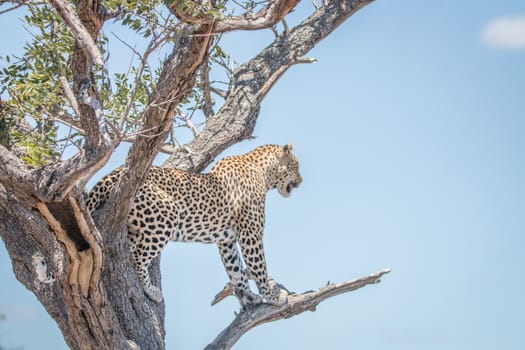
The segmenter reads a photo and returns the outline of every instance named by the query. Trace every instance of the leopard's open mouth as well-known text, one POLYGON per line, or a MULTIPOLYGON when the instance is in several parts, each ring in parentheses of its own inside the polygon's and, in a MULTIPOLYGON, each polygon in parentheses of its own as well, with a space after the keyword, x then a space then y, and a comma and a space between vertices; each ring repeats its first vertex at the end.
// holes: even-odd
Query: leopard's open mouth
POLYGON ((288 195, 291 193, 293 189, 298 187, 299 186, 299 182, 295 181, 293 181, 289 183, 288 184, 286 187, 286 191, 288 195))

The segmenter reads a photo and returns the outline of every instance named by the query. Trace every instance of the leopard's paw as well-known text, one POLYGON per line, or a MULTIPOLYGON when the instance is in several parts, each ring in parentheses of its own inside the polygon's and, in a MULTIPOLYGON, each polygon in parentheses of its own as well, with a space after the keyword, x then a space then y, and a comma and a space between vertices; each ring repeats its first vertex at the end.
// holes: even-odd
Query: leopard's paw
POLYGON ((240 291, 236 291, 236 295, 237 295, 243 307, 247 305, 254 305, 259 304, 263 302, 263 298, 259 295, 252 292, 248 290, 238 290, 240 291))
POLYGON ((286 304, 288 301, 288 296, 289 294, 287 290, 283 288, 279 285, 272 279, 270 279, 269 282, 270 292, 268 296, 267 298, 266 296, 266 301, 270 304, 278 306, 286 304))
POLYGON ((143 286, 143 289, 146 295, 152 300, 158 303, 162 302, 163 298, 162 293, 160 289, 152 285, 148 285, 150 286, 143 286))

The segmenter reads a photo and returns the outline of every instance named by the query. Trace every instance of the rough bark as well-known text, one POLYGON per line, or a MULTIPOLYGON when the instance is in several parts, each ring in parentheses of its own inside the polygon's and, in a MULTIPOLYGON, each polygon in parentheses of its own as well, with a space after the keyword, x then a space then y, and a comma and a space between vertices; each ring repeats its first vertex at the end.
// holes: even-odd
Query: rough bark
MULTIPOLYGON (((107 132, 93 74, 93 65, 101 62, 93 46, 107 17, 98 0, 75 0, 75 11, 62 0, 53 0, 52 3, 72 29, 77 40, 71 61, 73 93, 78 107, 76 111, 85 137, 84 147, 78 154, 66 161, 59 161, 40 168, 32 168, 26 165, 9 150, 0 146, 0 233, 9 253, 16 276, 22 284, 34 293, 59 326, 69 347, 75 349, 164 349, 164 303, 154 303, 145 297, 131 264, 127 246, 125 222, 134 194, 142 182, 153 159, 163 145, 177 107, 185 98, 195 83, 195 78, 207 55, 214 33, 240 29, 258 29, 272 27, 297 4, 296 0, 274 0, 256 14, 217 18, 190 16, 177 7, 169 8, 181 20, 172 53, 164 63, 159 81, 143 113, 143 124, 128 155, 122 180, 104 208, 96 213, 93 221, 85 209, 83 183, 107 161, 114 147, 107 132)), ((371 1, 341 1, 328 1, 300 25, 276 37, 275 41, 258 55, 235 70, 224 104, 218 113, 209 117, 203 130, 191 142, 175 150, 165 165, 200 172, 221 152, 232 144, 251 137, 263 98, 278 79, 291 65, 313 61, 302 57, 312 48, 351 15, 371 1)), ((152 266, 155 284, 160 285, 159 261, 152 266)), ((291 296, 291 302, 298 307, 298 296, 291 296)), ((253 310, 272 310, 263 305, 253 310)))

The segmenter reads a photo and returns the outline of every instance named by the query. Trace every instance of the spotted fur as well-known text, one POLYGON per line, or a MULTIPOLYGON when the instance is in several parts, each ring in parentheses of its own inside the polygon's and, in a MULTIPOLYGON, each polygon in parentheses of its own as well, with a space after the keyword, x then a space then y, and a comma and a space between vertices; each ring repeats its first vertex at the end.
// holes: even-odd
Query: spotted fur
MULTIPOLYGON (((135 267, 146 295, 159 303, 162 299, 161 291, 151 284, 148 269, 151 260, 157 256, 169 241, 216 243, 227 273, 238 297, 243 305, 262 302, 262 298, 272 304, 286 303, 286 292, 280 288, 268 277, 262 240, 265 217, 265 199, 267 191, 276 188, 283 197, 288 197, 293 189, 302 182, 297 159, 292 153, 292 146, 265 145, 257 148, 246 154, 223 158, 208 174, 196 174, 170 168, 152 167, 143 186, 139 189, 127 219, 129 243, 135 267), (249 291, 248 277, 254 279, 262 297, 249 291), (245 263, 244 269, 238 245, 245 263)), ((89 194, 87 205, 91 213, 102 206, 120 178, 121 169, 117 169, 97 183, 89 194)))

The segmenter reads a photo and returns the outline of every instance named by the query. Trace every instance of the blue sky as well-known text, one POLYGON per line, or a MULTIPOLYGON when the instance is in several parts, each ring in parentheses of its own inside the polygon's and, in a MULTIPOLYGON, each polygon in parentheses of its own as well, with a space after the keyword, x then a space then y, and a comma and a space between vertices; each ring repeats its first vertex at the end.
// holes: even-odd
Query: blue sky
MULTIPOLYGON (((305 182, 287 200, 274 193, 268 194, 265 246, 270 274, 293 291, 299 292, 323 286, 329 280, 335 282, 354 278, 385 268, 393 268, 380 284, 328 300, 314 312, 254 329, 241 339, 235 349, 481 349, 522 349, 525 319, 525 65, 525 3, 521 1, 377 1, 361 10, 309 54, 320 62, 291 68, 279 81, 264 101, 255 133, 256 139, 230 148, 224 155, 242 153, 265 143, 293 143, 305 182)), ((201 349, 231 321, 238 306, 233 297, 211 308, 208 303, 227 281, 216 247, 196 244, 170 244, 162 254, 163 291, 167 306, 167 349, 201 349)), ((0 309, 9 318, 0 324, 0 341, 6 345, 22 345, 26 350, 48 348, 65 349, 60 333, 32 295, 15 281, 3 245, 0 249, 0 309)), ((269 43, 273 34, 268 31, 257 33, 235 33, 225 37, 224 46, 241 63, 269 43)), ((2 46, 0 56, 20 46, 22 39, 12 34, 2 46)), ((288 21, 295 23, 312 9, 310 1, 304 1, 288 21)), ((118 152, 103 172, 116 167, 123 158, 118 152)), ((2 17, 1 28, 11 23, 2 17)), ((119 54, 130 55, 122 48, 119 54)))

